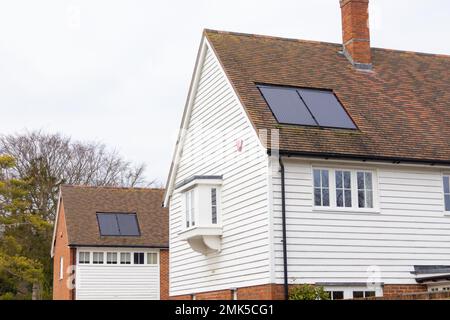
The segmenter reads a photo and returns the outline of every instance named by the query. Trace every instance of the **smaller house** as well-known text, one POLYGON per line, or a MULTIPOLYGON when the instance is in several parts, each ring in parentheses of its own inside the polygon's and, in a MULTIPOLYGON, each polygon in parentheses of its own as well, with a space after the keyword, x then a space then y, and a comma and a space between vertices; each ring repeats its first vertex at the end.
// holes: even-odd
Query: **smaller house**
POLYGON ((168 211, 161 206, 164 190, 160 189, 61 186, 52 244, 51 253, 54 263, 53 300, 101 300, 112 299, 155 300, 168 298, 168 211))

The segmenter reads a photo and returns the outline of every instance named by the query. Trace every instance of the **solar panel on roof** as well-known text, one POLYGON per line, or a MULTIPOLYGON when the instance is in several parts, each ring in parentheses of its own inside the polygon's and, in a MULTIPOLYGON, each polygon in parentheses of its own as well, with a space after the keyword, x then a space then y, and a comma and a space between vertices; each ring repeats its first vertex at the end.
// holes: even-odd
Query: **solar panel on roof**
POLYGON ((355 125, 333 92, 328 90, 296 88, 276 86, 270 86, 264 85, 258 87, 260 91, 273 113, 279 123, 301 125, 315 126, 347 129, 356 129, 355 125))
POLYGON ((105 213, 103 214, 97 214, 98 223, 99 223, 100 234, 104 236, 108 235, 112 236, 116 236, 120 235, 119 227, 118 226, 117 219, 115 214, 109 214, 105 213))
POLYGON ((295 89, 278 87, 258 86, 261 92, 268 104, 278 122, 286 124, 295 124, 316 126, 317 125, 298 93, 295 89))
POLYGON ((117 218, 120 231, 121 236, 137 236, 139 235, 139 231, 136 214, 117 214, 117 218))
POLYGON ((138 236, 140 235, 137 218, 136 214, 118 213, 97 213, 98 224, 99 224, 100 235, 105 236, 138 236))
POLYGON ((319 125, 318 126, 339 128, 356 129, 356 127, 332 91, 312 89, 298 89, 298 91, 319 125))

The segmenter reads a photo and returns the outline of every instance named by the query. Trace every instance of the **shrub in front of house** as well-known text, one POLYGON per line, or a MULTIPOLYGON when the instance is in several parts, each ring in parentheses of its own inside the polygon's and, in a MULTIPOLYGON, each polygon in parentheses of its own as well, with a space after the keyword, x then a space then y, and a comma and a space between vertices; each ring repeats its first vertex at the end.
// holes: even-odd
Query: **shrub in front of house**
POLYGON ((296 285, 291 288, 289 294, 289 300, 329 300, 330 298, 330 294, 323 289, 325 288, 318 286, 316 286, 308 284, 303 284, 301 285, 296 285))

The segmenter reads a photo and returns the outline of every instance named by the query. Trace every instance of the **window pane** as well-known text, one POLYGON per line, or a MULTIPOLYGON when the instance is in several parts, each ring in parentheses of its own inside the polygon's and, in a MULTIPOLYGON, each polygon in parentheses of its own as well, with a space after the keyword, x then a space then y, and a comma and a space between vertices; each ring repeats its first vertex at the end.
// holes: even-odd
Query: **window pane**
POLYGON ((190 191, 190 206, 191 204, 190 215, 191 225, 194 226, 195 226, 195 205, 194 190, 190 191))
POLYGON ((212 224, 217 224, 217 192, 216 188, 212 188, 211 191, 211 206, 212 220, 212 224))
POLYGON ((90 257, 89 252, 80 252, 79 255, 79 263, 82 264, 89 264, 90 262, 90 257))
POLYGON ((343 188, 343 182, 342 171, 336 171, 336 175, 335 173, 336 179, 336 188, 343 188))
POLYGON ((147 253, 147 264, 157 264, 157 254, 155 253, 147 253))
POLYGON ((93 263, 96 264, 103 264, 104 255, 103 252, 94 252, 93 255, 93 263))
POLYGON ((373 189, 372 184, 372 173, 368 172, 367 172, 365 174, 365 188, 371 190, 373 189))
POLYGON ((354 291, 353 294, 353 298, 355 299, 359 299, 364 298, 364 292, 362 291, 354 291))
POLYGON ((450 189, 449 182, 450 179, 449 176, 444 176, 443 179, 444 189, 444 193, 450 193, 450 189))
POLYGON ((131 264, 131 254, 129 253, 121 253, 120 256, 121 261, 119 262, 122 264, 131 264))
POLYGON ((450 211, 450 194, 447 194, 443 197, 445 197, 445 209, 446 211, 450 211))
POLYGON ((365 206, 365 192, 363 191, 358 191, 358 204, 359 208, 364 208, 365 206))
POLYGON ((336 192, 336 201, 337 207, 343 207, 344 205, 343 190, 341 189, 337 189, 336 192))
POLYGON ((107 255, 107 264, 117 264, 117 253, 108 252, 107 255))
POLYGON ((367 298, 371 297, 375 297, 376 294, 375 291, 366 291, 365 293, 365 297, 367 298))
POLYGON ((329 198, 329 189, 323 189, 323 206, 328 206, 330 205, 329 198))
POLYGON ((351 190, 345 190, 345 207, 352 207, 351 190))
POLYGON ((188 191, 185 195, 185 201, 186 221, 186 227, 189 228, 190 224, 190 210, 191 206, 190 201, 190 194, 188 191))
POLYGON ((333 300, 342 300, 344 299, 344 295, 343 291, 334 291, 332 295, 333 300))
POLYGON ((318 188, 321 187, 320 178, 320 174, 321 176, 320 170, 315 170, 313 171, 314 179, 314 187, 318 188))
POLYGON ((351 187, 351 173, 349 171, 345 171, 347 172, 344 172, 344 186, 346 189, 350 189, 351 187))
POLYGON ((370 190, 369 189, 366 193, 366 208, 373 208, 373 192, 370 190))
POLYGON ((358 172, 357 175, 357 185, 359 190, 365 189, 364 188, 364 173, 360 172, 358 172))
POLYGON ((134 264, 144 264, 144 253, 134 253, 134 264))
POLYGON ((317 188, 315 188, 314 191, 314 202, 316 206, 320 206, 322 205, 321 194, 321 189, 317 188))
POLYGON ((328 188, 329 186, 329 175, 328 170, 322 170, 322 187, 324 188, 328 188))

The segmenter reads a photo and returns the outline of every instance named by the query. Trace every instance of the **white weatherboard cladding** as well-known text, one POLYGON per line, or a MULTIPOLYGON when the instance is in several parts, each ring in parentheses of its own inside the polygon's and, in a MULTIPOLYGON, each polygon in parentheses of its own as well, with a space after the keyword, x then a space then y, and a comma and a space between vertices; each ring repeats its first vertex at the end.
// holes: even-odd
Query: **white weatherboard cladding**
MULTIPOLYGON (((76 269, 76 300, 160 300, 160 268, 159 263, 154 265, 147 264, 141 265, 122 265, 118 264, 114 265, 103 264, 99 265, 93 264, 77 264, 76 269)), ((102 252, 103 250, 93 249, 86 250, 84 248, 77 251, 102 252)), ((119 252, 118 249, 111 249, 103 252, 119 252)), ((120 250, 122 252, 129 252, 131 251, 120 250)), ((139 250, 139 252, 148 252, 148 251, 139 250)), ((131 258, 133 261, 133 256, 131 253, 131 258)))
POLYGON ((270 261, 268 195, 268 161, 266 151, 261 145, 257 136, 214 54, 209 48, 205 55, 188 125, 188 128, 175 178, 176 184, 195 175, 223 175, 223 183, 221 190, 221 222, 223 233, 220 253, 213 253, 206 256, 193 251, 186 241, 182 241, 178 235, 183 229, 183 198, 181 193, 175 190, 170 199, 170 295, 178 295, 256 285, 270 283, 270 261), (243 150, 239 152, 236 146, 236 140, 243 140, 243 150))
MULTIPOLYGON (((289 282, 308 283, 322 282, 335 283, 366 282, 369 276, 374 276, 373 271, 380 272, 376 277, 386 284, 416 284, 415 277, 411 272, 414 265, 450 265, 450 216, 445 216, 443 204, 442 173, 440 169, 434 168, 385 165, 366 165, 357 162, 353 165, 346 163, 344 167, 374 169, 378 175, 379 213, 368 213, 353 211, 314 211, 312 205, 313 200, 312 185, 312 166, 324 167, 336 165, 298 160, 286 160, 286 203, 289 282)), ((283 282, 281 205, 280 178, 276 172, 273 179, 274 199, 274 232, 276 275, 277 284, 283 282)))

